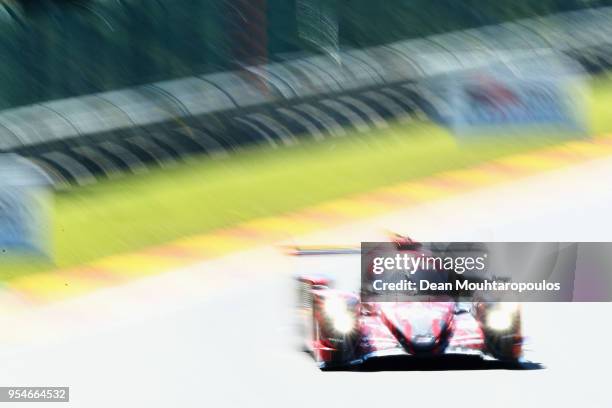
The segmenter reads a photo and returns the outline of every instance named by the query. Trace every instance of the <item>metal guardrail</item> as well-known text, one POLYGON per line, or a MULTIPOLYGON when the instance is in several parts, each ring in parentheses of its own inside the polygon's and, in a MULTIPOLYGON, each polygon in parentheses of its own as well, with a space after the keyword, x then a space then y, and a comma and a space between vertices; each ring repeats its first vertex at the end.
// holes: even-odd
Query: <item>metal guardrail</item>
POLYGON ((472 68, 526 53, 554 50, 575 57, 590 70, 604 69, 612 65, 612 8, 586 10, 438 35, 422 39, 404 41, 362 50, 347 50, 339 54, 339 60, 325 56, 316 56, 259 66, 246 67, 241 72, 226 72, 161 82, 132 88, 30 105, 0 112, 0 151, 19 153, 34 160, 48 170, 59 186, 70 184, 85 184, 123 172, 141 171, 151 164, 164 165, 194 153, 224 154, 240 145, 255 143, 267 143, 274 146, 295 144, 302 136, 319 139, 343 135, 347 126, 363 131, 387 126, 386 121, 423 115, 427 112, 449 109, 446 103, 420 83, 424 79, 472 68))

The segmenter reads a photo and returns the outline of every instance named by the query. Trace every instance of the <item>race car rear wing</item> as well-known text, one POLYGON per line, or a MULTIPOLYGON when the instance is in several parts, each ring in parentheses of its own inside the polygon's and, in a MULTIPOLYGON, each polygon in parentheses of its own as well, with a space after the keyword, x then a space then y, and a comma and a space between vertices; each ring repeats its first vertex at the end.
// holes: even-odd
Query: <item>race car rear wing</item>
POLYGON ((284 246, 282 248, 287 255, 294 256, 330 255, 361 255, 361 248, 357 246, 331 246, 319 245, 317 246, 284 246))
MULTIPOLYGON (((353 245, 305 245, 300 246, 287 246, 283 247, 286 254, 295 256, 312 255, 338 255, 361 254, 361 247, 353 245)), ((389 231, 387 233, 390 243, 395 244, 399 250, 415 250, 421 247, 421 243, 413 240, 411 238, 389 231)))

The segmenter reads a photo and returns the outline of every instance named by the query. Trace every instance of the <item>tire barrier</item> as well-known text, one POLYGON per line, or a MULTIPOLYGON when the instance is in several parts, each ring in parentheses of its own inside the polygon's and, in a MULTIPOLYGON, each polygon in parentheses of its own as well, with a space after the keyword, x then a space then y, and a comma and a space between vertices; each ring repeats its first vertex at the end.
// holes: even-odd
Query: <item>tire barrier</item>
POLYGON ((85 134, 67 139, 59 139, 17 148, 13 151, 30 158, 49 173, 58 189, 72 184, 87 185, 104 178, 115 177, 121 174, 142 172, 153 166, 167 166, 185 159, 194 154, 203 154, 213 157, 224 156, 245 145, 266 144, 272 147, 292 146, 299 143, 300 139, 309 138, 315 141, 344 136, 352 129, 363 132, 387 127, 389 121, 399 119, 405 120, 425 114, 414 101, 411 92, 401 87, 369 89, 362 92, 342 93, 321 99, 274 105, 266 105, 244 111, 234 110, 213 115, 187 116, 149 125, 137 125, 94 134, 85 134))
POLYGON ((389 121, 444 117, 450 109, 448 102, 428 89, 427 82, 440 76, 484 66, 492 62, 532 56, 542 52, 561 52, 577 60, 590 72, 608 69, 612 60, 612 7, 574 12, 439 35, 366 49, 345 51, 339 54, 341 63, 326 56, 314 56, 255 66, 244 67, 243 71, 217 73, 150 84, 127 89, 41 103, 0 112, 0 151, 17 153, 32 159, 48 172, 59 189, 72 184, 83 185, 121 174, 143 172, 150 166, 166 166, 183 160, 192 154, 205 154, 212 157, 223 156, 244 145, 265 144, 275 147, 291 146, 306 138, 319 141, 331 137, 342 137, 351 129, 361 132, 387 127, 389 121))

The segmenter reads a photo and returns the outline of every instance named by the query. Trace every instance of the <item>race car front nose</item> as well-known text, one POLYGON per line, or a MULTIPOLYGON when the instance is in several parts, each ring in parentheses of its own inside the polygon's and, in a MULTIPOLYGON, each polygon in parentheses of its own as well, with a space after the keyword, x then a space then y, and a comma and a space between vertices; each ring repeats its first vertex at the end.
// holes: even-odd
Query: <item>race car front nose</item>
POLYGON ((416 335, 411 338, 411 342, 413 346, 418 348, 421 347, 427 348, 432 347, 435 345, 436 341, 436 337, 432 335, 416 335))

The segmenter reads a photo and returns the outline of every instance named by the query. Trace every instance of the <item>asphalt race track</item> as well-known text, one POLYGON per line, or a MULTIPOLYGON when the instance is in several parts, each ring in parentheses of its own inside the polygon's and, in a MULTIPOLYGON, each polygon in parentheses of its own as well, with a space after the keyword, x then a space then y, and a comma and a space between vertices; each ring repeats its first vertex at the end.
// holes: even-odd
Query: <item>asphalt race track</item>
MULTIPOLYGON (((272 407, 354 406, 375 407, 405 406, 508 407, 612 407, 609 376, 612 359, 610 349, 612 304, 595 303, 527 304, 524 309, 524 333, 529 337, 526 357, 534 363, 519 371, 498 365, 459 361, 431 366, 422 363, 382 364, 357 372, 320 372, 306 354, 299 352, 292 321, 292 306, 294 259, 284 256, 276 248, 264 247, 188 268, 2 319, 0 339, 0 384, 4 386, 70 386, 71 407, 272 407)), ((381 237, 385 228, 408 234, 420 240, 612 241, 612 161, 599 161, 457 197, 289 241, 308 244, 351 243, 381 237)))

